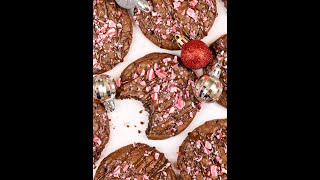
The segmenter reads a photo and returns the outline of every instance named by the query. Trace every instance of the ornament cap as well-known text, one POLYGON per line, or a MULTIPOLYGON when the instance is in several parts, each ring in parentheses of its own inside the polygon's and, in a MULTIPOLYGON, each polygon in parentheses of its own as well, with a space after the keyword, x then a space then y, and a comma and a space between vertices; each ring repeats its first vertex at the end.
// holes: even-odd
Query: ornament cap
POLYGON ((174 37, 175 41, 179 47, 180 48, 185 44, 190 41, 189 40, 189 39, 183 35, 181 34, 175 34, 174 37))
POLYGON ((112 112, 115 110, 115 105, 114 98, 110 98, 112 99, 109 99, 103 103, 105 107, 106 110, 108 111, 108 109, 111 113, 112 112))
POLYGON ((221 73, 221 69, 217 67, 213 68, 213 69, 210 73, 209 71, 209 75, 215 77, 216 78, 220 78, 221 73))
POLYGON ((153 11, 152 10, 151 6, 149 5, 147 1, 143 0, 135 0, 136 2, 136 7, 141 10, 148 13, 149 12, 153 11))

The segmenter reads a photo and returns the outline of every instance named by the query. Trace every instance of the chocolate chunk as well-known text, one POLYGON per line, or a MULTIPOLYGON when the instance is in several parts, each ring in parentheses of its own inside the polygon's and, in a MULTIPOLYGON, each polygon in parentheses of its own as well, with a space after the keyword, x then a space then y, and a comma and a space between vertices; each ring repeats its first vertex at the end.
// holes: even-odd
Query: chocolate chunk
POLYGON ((201 180, 205 179, 220 180, 227 180, 227 119, 221 119, 215 120, 208 121, 191 132, 183 142, 179 149, 180 153, 177 161, 178 169, 180 169, 180 175, 181 179, 186 180, 201 180))
POLYGON ((176 135, 182 132, 191 122, 200 108, 200 104, 195 97, 192 90, 192 86, 196 78, 195 74, 180 63, 180 59, 173 55, 165 53, 151 53, 133 62, 125 68, 120 77, 122 81, 121 85, 117 90, 117 98, 123 99, 132 98, 141 101, 149 115, 149 122, 146 134, 149 139, 165 139, 176 135))
POLYGON ((116 4, 115 0, 94 0, 93 3, 93 74, 99 74, 110 70, 123 60, 125 56, 128 52, 132 39, 132 35, 133 29, 131 20, 127 10, 122 8, 116 4))
POLYGON ((160 47, 165 49, 176 50, 180 49, 177 45, 174 40, 174 34, 178 33, 182 34, 186 36, 190 39, 201 39, 206 36, 208 32, 211 28, 214 22, 217 15, 216 0, 193 0, 187 1, 163 0, 152 0, 148 3, 153 7, 153 11, 148 13, 140 11, 139 9, 134 9, 134 18, 137 22, 143 34, 151 41, 156 45, 160 47))
POLYGON ((160 180, 176 180, 176 176, 173 170, 170 162, 166 158, 163 153, 159 152, 153 147, 140 143, 125 146, 108 155, 106 158, 101 161, 100 165, 97 170, 95 175, 94 180, 112 180, 119 179, 128 180, 141 179, 160 180))
POLYGON ((110 130, 109 129, 109 119, 106 111, 102 104, 94 102, 93 103, 93 162, 95 163, 100 157, 102 151, 107 143, 109 139, 110 130))

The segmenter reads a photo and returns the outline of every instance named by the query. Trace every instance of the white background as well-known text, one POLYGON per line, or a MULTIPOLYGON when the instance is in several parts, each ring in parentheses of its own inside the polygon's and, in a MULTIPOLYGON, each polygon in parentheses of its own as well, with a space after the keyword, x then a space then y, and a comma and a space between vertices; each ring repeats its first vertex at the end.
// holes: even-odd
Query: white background
MULTIPOLYGON (((227 118, 227 109, 215 103, 203 103, 203 107, 197 114, 191 124, 183 132, 178 135, 165 140, 149 140, 144 133, 148 123, 148 113, 144 111, 140 115, 139 111, 144 109, 141 102, 131 99, 127 99, 125 100, 115 100, 116 108, 114 112, 108 113, 109 118, 111 119, 110 124, 110 139, 96 164, 98 166, 103 158, 104 158, 112 152, 122 147, 135 142, 141 142, 155 147, 166 156, 175 168, 176 164, 177 156, 176 152, 178 151, 180 145, 186 137, 188 133, 205 122, 209 120, 221 118, 227 118), (145 123, 142 126, 140 123, 141 121, 145 123), (137 133, 139 129, 142 133, 137 133), (128 124, 130 128, 127 127, 128 124)), ((115 79, 118 79, 121 73, 130 63, 147 54, 154 52, 165 52, 180 56, 180 51, 172 51, 159 48, 150 41, 143 35, 138 26, 134 25, 133 30, 133 40, 129 51, 123 62, 119 64, 113 69, 105 73, 111 76, 115 79)), ((212 43, 222 35, 227 33, 227 13, 222 1, 217 0, 218 15, 211 29, 206 37, 202 41, 209 45, 212 43)), ((93 175, 94 175, 97 168, 93 170, 93 175)), ((196 73, 201 75, 201 70, 196 73)), ((130 15, 132 16, 132 10, 130 15)))

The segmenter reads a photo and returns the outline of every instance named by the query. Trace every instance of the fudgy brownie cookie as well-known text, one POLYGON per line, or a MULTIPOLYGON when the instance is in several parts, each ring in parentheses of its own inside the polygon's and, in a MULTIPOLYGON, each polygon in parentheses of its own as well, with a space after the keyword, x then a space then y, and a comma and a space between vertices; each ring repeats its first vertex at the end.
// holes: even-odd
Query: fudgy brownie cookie
POLYGON ((134 15, 133 19, 138 23, 141 30, 145 36, 155 44, 160 47, 166 49, 174 50, 178 50, 179 48, 174 40, 174 34, 178 33, 182 34, 186 36, 190 39, 201 39, 206 36, 208 32, 212 26, 217 15, 216 0, 152 0, 148 3, 152 6, 153 10, 149 13, 143 12, 136 8, 134 11, 134 15))
POLYGON ((180 171, 180 175, 181 179, 186 180, 202 180, 206 179, 215 180, 227 180, 227 119, 220 119, 218 120, 214 120, 208 121, 191 132, 183 142, 179 149, 180 154, 179 154, 177 162, 178 168, 180 171))
POLYGON ((99 74, 105 72, 111 69, 119 63, 123 61, 123 59, 128 52, 132 39, 132 22, 127 11, 116 4, 115 0, 94 0, 93 3, 93 74, 99 74))
POLYGON ((149 122, 146 134, 149 139, 165 139, 178 134, 184 130, 191 122, 200 108, 201 104, 194 95, 192 89, 196 77, 194 73, 183 65, 178 57, 170 54, 162 53, 151 53, 131 63, 121 74, 121 82, 117 81, 117 85, 120 86, 117 90, 117 98, 124 99, 129 98, 133 98, 142 102, 146 110, 149 114, 149 122))
POLYGON ((128 145, 117 150, 109 155, 104 159, 103 159, 98 168, 95 175, 94 180, 112 180, 116 179, 131 180, 175 180, 176 176, 172 168, 171 164, 166 158, 163 153, 159 152, 153 147, 140 143, 128 145))
POLYGON ((220 60, 223 62, 223 66, 221 67, 221 71, 220 80, 223 84, 224 88, 220 98, 217 102, 218 103, 226 108, 227 108, 227 34, 225 34, 218 38, 210 47, 210 48, 212 52, 212 57, 204 72, 207 73, 211 71, 214 67, 216 63, 220 60))
POLYGON ((93 162, 95 163, 100 157, 102 151, 107 143, 109 139, 110 130, 109 129, 109 119, 106 111, 102 104, 94 102, 93 103, 93 162))

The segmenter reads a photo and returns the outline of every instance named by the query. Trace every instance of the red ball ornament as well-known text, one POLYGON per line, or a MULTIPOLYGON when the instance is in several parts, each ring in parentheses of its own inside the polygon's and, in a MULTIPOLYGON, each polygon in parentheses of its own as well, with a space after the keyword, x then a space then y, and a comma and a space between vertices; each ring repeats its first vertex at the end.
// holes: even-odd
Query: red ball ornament
POLYGON ((191 40, 186 43, 182 45, 181 50, 181 59, 184 65, 189 68, 194 70, 199 69, 204 67, 209 63, 211 56, 211 52, 208 46, 203 42, 199 40, 191 40))

